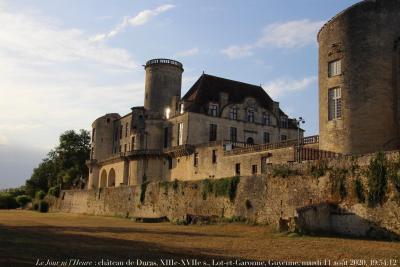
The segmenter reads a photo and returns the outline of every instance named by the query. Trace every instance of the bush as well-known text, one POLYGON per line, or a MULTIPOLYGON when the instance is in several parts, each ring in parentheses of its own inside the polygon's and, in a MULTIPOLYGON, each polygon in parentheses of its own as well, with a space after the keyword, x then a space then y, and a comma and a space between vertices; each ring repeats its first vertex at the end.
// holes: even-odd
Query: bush
POLYGON ((360 203, 364 203, 365 201, 365 192, 364 187, 362 183, 362 182, 358 176, 354 181, 354 192, 357 198, 360 203))
POLYGON ((8 193, 0 193, 0 209, 15 209, 19 206, 18 205, 15 198, 10 194, 8 193))
POLYGON ((19 195, 21 196, 17 196, 16 199, 17 204, 22 208, 24 208, 31 200, 31 198, 29 196, 25 195, 19 195))
POLYGON ((55 187, 51 187, 48 192, 49 195, 53 196, 58 198, 60 193, 60 187, 58 186, 53 186, 55 187))
POLYGON ((48 210, 49 206, 47 202, 43 200, 41 200, 40 202, 39 200, 38 208, 39 212, 46 213, 44 212, 48 212, 48 210))
POLYGON ((284 165, 275 165, 272 169, 272 176, 274 177, 278 177, 287 178, 287 177, 300 175, 300 172, 291 168, 287 165, 283 164, 284 165))
POLYGON ((35 195, 36 199, 41 200, 43 200, 45 196, 46 195, 44 191, 40 190, 41 191, 37 191, 35 195))
POLYGON ((308 170, 309 174, 316 178, 318 178, 325 175, 326 172, 328 168, 327 163, 327 162, 323 160, 324 161, 319 161, 315 164, 311 165, 308 170))
POLYGON ((347 195, 346 182, 347 170, 345 169, 339 168, 335 168, 331 171, 330 175, 331 189, 331 194, 335 196, 339 196, 341 198, 339 199, 344 199, 347 195))
POLYGON ((368 205, 372 207, 378 204, 382 204, 384 200, 387 188, 388 172, 387 160, 385 154, 381 152, 376 154, 375 158, 371 159, 370 163, 368 167, 367 175, 368 179, 368 205))
POLYGON ((227 178, 223 178, 214 180, 206 179, 202 181, 202 195, 204 200, 207 199, 208 194, 214 193, 215 198, 216 197, 229 197, 230 201, 234 201, 236 197, 237 187, 240 181, 240 177, 234 176, 236 177, 227 178))

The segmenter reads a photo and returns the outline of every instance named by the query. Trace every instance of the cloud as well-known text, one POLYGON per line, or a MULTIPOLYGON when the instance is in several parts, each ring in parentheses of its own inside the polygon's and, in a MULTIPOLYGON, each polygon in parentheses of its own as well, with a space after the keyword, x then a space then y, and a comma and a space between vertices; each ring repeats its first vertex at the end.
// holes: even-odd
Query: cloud
POLYGON ((245 57, 252 56, 253 54, 252 49, 254 48, 250 45, 246 45, 244 46, 231 46, 227 48, 221 50, 221 53, 225 54, 227 56, 232 59, 242 58, 245 57))
POLYGON ((302 79, 296 80, 286 78, 282 78, 271 81, 264 84, 263 87, 270 96, 274 98, 286 95, 286 94, 305 90, 311 86, 317 81, 317 77, 315 76, 310 76, 312 77, 307 77, 302 79))
POLYGON ((166 4, 156 7, 155 9, 151 10, 150 9, 139 12, 136 16, 132 17, 124 17, 121 23, 117 25, 114 29, 107 33, 98 34, 91 38, 89 39, 93 42, 97 42, 105 40, 113 37, 120 33, 127 27, 130 25, 136 27, 136 26, 140 26, 147 23, 150 19, 163 13, 175 7, 175 6, 170 4, 166 4))
POLYGON ((196 47, 194 48, 193 48, 186 50, 180 51, 174 54, 174 57, 186 57, 195 55, 199 53, 199 49, 196 47))
POLYGON ((221 50, 221 52, 230 58, 234 59, 251 56, 254 54, 254 50, 267 47, 275 47, 289 49, 293 49, 316 43, 316 36, 318 31, 324 23, 324 21, 311 21, 307 19, 302 20, 297 20, 271 24, 265 27, 262 32, 261 37, 252 44, 238 45, 233 45, 227 48, 221 50))

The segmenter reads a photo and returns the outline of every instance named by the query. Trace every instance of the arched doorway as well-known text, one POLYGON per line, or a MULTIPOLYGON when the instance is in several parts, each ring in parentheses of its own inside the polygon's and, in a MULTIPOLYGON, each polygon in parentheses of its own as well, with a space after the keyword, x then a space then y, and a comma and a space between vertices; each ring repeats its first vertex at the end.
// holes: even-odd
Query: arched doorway
POLYGON ((101 173, 100 182, 99 188, 103 188, 107 186, 107 175, 106 170, 103 169, 101 173))
POLYGON ((109 171, 108 180, 108 187, 115 187, 115 170, 113 168, 109 171))
POLYGON ((254 139, 252 137, 248 137, 246 141, 247 144, 250 145, 254 145, 254 139))

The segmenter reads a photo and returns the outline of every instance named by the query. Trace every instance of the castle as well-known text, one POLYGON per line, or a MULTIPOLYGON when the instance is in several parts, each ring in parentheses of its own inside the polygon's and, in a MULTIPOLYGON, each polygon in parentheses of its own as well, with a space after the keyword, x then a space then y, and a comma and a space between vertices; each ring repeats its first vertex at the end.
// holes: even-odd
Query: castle
POLYGON ((92 125, 92 149, 90 159, 87 163, 89 170, 88 188, 98 188, 140 184, 146 181, 197 180, 207 178, 218 178, 236 176, 247 176, 265 173, 270 164, 307 160, 336 156, 340 154, 358 154, 397 149, 400 144, 399 134, 400 111, 399 77, 400 65, 398 41, 400 37, 400 4, 400 0, 366 0, 350 7, 333 18, 323 26, 318 35, 319 51, 319 136, 303 137, 304 132, 299 126, 298 120, 290 118, 280 108, 278 102, 273 101, 262 87, 203 74, 182 98, 181 87, 183 67, 181 63, 170 59, 153 59, 146 63, 145 93, 144 106, 132 107, 132 112, 122 117, 114 112, 96 119, 92 125))

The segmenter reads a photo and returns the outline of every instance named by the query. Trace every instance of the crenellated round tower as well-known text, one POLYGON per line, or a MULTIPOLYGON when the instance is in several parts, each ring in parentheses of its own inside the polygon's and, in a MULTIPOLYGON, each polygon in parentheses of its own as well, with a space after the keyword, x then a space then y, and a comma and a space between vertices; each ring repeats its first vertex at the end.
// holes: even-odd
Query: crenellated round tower
POLYGON ((318 34, 319 52, 319 113, 320 149, 346 154, 358 154, 399 148, 399 75, 400 67, 398 41, 400 37, 400 0, 365 0, 350 7, 337 15, 324 25, 318 34))
POLYGON ((168 59, 153 59, 148 61, 145 66, 146 75, 145 80, 145 92, 144 107, 149 113, 162 116, 165 110, 170 104, 173 97, 178 97, 180 100, 183 68, 181 63, 177 61, 168 59))

